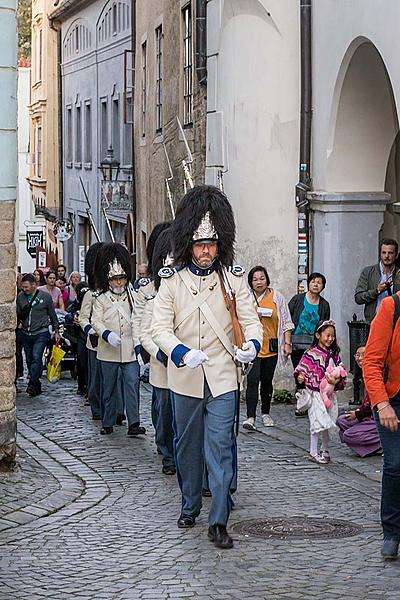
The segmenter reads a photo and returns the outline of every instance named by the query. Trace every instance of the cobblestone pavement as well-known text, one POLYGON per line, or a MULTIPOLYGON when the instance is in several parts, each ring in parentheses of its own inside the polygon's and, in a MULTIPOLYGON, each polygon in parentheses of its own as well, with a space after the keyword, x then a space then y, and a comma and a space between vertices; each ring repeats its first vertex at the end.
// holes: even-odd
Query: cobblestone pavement
POLYGON ((342 599, 399 600, 400 563, 385 563, 380 559, 379 492, 381 458, 357 459, 335 440, 332 446, 333 463, 327 467, 310 464, 305 459, 307 444, 307 419, 295 419, 291 406, 274 406, 272 412, 277 426, 252 433, 241 432, 239 438, 239 486, 230 525, 253 518, 303 516, 340 518, 363 526, 360 534, 346 539, 259 539, 233 532, 235 544, 233 550, 219 551, 206 539, 208 498, 194 529, 177 530, 176 522, 179 512, 179 494, 175 478, 162 475, 160 460, 155 450, 149 418, 149 389, 142 387, 142 412, 149 434, 141 439, 126 438, 126 427, 118 427, 113 435, 105 438, 99 435, 99 423, 91 420, 88 407, 74 393, 75 383, 65 379, 54 386, 45 383, 45 393, 35 400, 19 393, 19 471, 0 477, 0 598, 5 600, 68 599, 199 599, 338 600, 342 599))

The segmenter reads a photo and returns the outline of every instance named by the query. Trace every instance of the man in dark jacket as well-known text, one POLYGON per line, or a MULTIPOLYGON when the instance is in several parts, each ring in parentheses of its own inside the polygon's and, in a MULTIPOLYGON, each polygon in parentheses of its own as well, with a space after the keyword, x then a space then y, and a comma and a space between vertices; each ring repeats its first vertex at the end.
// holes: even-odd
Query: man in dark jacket
POLYGON ((27 392, 31 397, 41 394, 41 384, 40 379, 42 372, 42 360, 44 349, 50 340, 49 325, 51 324, 55 332, 55 338, 57 343, 60 339, 59 332, 59 326, 51 295, 48 293, 37 289, 37 284, 35 278, 32 274, 27 274, 23 276, 21 284, 22 290, 18 295, 17 300, 17 315, 18 327, 20 330, 28 368, 29 372, 29 380, 27 392))
POLYGON ((361 273, 355 291, 355 302, 360 305, 364 304, 364 312, 365 320, 370 323, 375 316, 383 299, 384 298, 400 290, 400 287, 396 280, 396 276, 399 270, 395 263, 398 255, 398 243, 395 239, 384 238, 380 245, 380 260, 378 264, 365 267, 361 273))

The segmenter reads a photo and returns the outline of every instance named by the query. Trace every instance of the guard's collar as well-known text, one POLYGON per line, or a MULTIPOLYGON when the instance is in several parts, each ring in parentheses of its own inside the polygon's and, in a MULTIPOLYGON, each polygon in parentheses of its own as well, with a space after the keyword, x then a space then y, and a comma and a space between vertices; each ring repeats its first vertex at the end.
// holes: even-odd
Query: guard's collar
POLYGON ((211 266, 205 269, 203 269, 198 266, 192 261, 190 261, 187 266, 190 271, 194 274, 198 276, 205 276, 209 275, 214 272, 215 272, 216 269, 215 264, 215 260, 214 262, 211 266))

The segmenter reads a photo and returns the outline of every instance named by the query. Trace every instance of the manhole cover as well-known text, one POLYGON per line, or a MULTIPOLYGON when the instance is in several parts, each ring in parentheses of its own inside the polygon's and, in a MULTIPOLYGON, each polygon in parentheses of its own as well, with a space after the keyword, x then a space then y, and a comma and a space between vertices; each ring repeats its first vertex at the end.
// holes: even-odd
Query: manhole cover
POLYGON ((233 531, 246 536, 266 539, 271 538, 285 539, 289 538, 306 539, 311 538, 318 539, 353 537, 362 531, 362 527, 356 524, 341 520, 335 519, 325 519, 310 517, 292 517, 288 518, 272 517, 264 519, 255 519, 241 522, 232 526, 233 531))

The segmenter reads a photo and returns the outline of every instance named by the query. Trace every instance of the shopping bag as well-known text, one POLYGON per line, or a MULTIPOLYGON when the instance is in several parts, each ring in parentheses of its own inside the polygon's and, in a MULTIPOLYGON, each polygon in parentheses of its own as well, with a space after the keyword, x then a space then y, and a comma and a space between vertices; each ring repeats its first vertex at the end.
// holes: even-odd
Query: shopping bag
POLYGON ((47 378, 50 383, 56 383, 61 377, 61 362, 65 355, 65 351, 55 344, 52 349, 51 355, 48 363, 47 370, 47 378))

